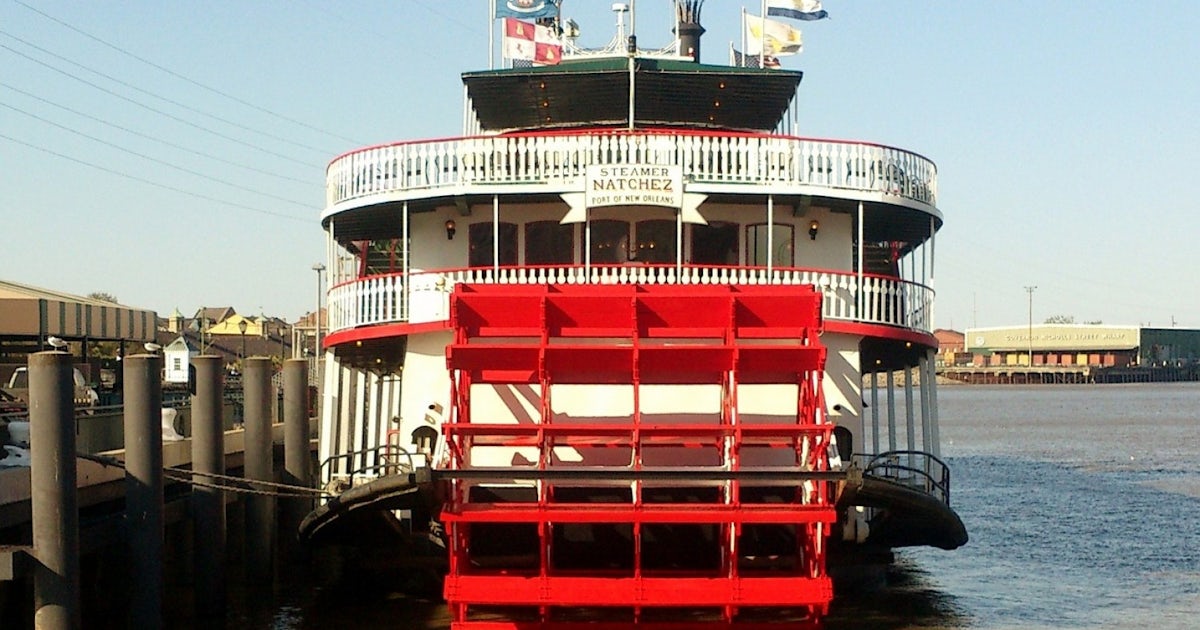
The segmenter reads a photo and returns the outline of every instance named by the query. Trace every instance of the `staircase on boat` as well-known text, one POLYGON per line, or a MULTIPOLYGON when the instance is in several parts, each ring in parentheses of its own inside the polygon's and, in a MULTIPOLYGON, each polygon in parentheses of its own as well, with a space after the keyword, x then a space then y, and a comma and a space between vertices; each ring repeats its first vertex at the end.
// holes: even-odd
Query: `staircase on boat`
POLYGON ((443 590, 457 628, 569 627, 573 622, 676 620, 729 622, 782 611, 812 620, 825 612, 833 594, 825 566, 826 537, 836 520, 834 484, 826 476, 832 426, 824 416, 821 387, 826 351, 819 341, 821 295, 809 286, 649 285, 461 285, 451 294, 453 341, 446 350, 451 379, 451 406, 443 430, 445 497, 440 518, 447 528, 450 566, 443 590), (697 401, 712 401, 711 408, 696 412, 697 401))

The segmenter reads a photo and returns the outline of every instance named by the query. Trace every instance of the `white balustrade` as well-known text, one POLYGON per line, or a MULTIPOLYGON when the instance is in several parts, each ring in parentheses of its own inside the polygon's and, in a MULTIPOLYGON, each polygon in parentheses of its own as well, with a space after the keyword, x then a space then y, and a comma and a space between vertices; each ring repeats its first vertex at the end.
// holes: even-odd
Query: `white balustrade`
POLYGON ((377 324, 442 322, 449 318, 449 296, 458 283, 487 284, 677 284, 812 285, 823 294, 822 312, 825 319, 887 325, 931 333, 929 317, 934 296, 932 289, 921 284, 877 276, 864 276, 860 288, 858 275, 849 272, 788 268, 768 270, 761 268, 689 265, 677 268, 673 265, 594 265, 590 267, 579 266, 479 268, 432 271, 415 271, 408 276, 408 292, 406 296, 404 276, 396 274, 369 277, 333 286, 328 293, 329 329, 331 333, 377 324))
POLYGON ((578 187, 588 165, 630 163, 681 166, 687 181, 738 184, 806 185, 867 192, 882 192, 936 206, 936 165, 918 154, 881 145, 767 135, 730 135, 656 131, 559 135, 508 135, 393 144, 354 151, 335 159, 327 168, 327 207, 377 194, 427 191, 483 184, 534 184, 555 186, 565 192, 578 187))

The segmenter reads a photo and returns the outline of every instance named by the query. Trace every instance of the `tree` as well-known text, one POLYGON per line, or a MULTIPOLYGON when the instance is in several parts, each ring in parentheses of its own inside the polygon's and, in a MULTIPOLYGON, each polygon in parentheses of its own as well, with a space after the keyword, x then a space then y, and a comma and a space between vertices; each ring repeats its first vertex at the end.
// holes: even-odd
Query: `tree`
POLYGON ((1048 318, 1043 322, 1046 324, 1074 324, 1075 320, 1074 316, 1064 315, 1055 315, 1048 318))
POLYGON ((89 293, 86 297, 91 299, 101 301, 117 304, 119 303, 117 298, 111 294, 106 292, 96 291, 89 293))

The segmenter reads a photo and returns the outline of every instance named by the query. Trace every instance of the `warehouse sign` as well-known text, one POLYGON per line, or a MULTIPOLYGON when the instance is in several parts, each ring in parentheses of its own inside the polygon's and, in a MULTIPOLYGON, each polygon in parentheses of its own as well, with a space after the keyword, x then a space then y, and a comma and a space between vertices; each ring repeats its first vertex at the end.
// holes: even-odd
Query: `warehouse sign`
POLYGON ((677 165, 671 166, 629 164, 625 165, 589 165, 586 170, 585 203, 588 208, 624 205, 646 205, 679 208, 683 206, 683 188, 682 167, 677 165))
POLYGON ((970 350, 1023 350, 1029 348, 1046 351, 1084 351, 1127 350, 1139 347, 1139 328, 1126 326, 1071 325, 1036 325, 1031 327, 1017 327, 969 329, 965 339, 970 350))

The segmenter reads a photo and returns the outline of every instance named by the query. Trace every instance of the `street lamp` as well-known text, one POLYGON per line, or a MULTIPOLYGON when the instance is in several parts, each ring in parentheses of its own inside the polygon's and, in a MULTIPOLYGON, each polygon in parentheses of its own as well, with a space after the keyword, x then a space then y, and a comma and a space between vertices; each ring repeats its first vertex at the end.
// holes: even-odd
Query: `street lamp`
POLYGON ((1033 352, 1032 329, 1033 325, 1032 308, 1032 301, 1033 293, 1037 288, 1037 286, 1024 286, 1025 289, 1028 294, 1029 312, 1028 327, 1028 365, 1031 370, 1033 366, 1033 352))
POLYGON ((320 315, 321 305, 321 274, 326 268, 324 264, 318 262, 312 265, 312 269, 316 272, 317 280, 316 308, 315 313, 315 353, 318 361, 321 353, 321 319, 320 315))
POLYGON ((238 322, 237 326, 241 336, 242 342, 242 348, 241 357, 244 363, 246 355, 246 340, 245 335, 248 325, 247 321, 243 318, 238 322))

